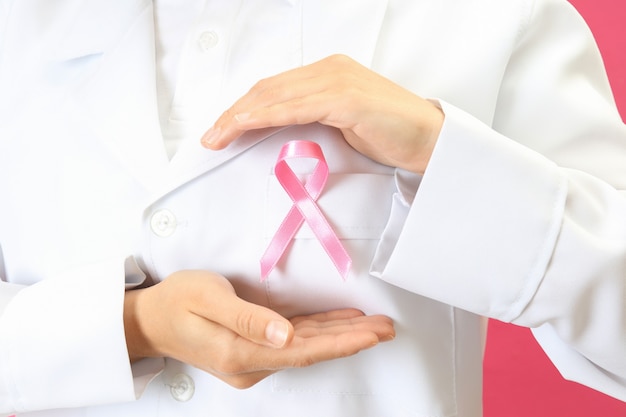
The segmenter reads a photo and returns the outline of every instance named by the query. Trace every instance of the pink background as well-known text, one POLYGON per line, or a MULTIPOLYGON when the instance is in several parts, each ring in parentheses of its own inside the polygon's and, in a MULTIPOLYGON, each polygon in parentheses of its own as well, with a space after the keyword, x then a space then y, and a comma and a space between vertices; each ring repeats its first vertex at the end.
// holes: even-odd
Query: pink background
MULTIPOLYGON (((539 347, 532 337, 529 330, 491 320, 489 331, 485 362, 485 417, 626 417, 626 404, 575 383, 564 381, 539 347)), ((570 0, 584 17, 594 33, 604 59, 622 119, 626 119, 626 0, 570 0)))

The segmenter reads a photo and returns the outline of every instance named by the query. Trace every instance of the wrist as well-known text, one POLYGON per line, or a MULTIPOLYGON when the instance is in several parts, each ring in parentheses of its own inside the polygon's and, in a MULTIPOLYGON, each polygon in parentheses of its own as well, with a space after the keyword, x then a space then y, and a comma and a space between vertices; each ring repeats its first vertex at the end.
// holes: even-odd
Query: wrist
POLYGON ((430 105, 427 112, 424 116, 429 122, 422 125, 422 130, 420 133, 422 146, 414 154, 415 156, 406 169, 415 173, 424 174, 426 170, 441 132, 445 118, 443 111, 436 101, 426 100, 430 105))
POLYGON ((124 310, 123 317, 126 341, 129 358, 132 363, 146 357, 155 357, 160 356, 152 348, 148 338, 145 326, 141 318, 141 302, 146 289, 138 289, 126 291, 124 301, 124 310))

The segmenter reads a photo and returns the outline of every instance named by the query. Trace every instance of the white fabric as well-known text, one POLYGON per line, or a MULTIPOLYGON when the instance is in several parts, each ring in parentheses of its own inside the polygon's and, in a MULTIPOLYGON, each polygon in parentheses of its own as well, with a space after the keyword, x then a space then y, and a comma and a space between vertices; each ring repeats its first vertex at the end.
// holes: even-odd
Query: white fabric
POLYGON ((185 139, 175 123, 170 123, 170 116, 176 89, 176 81, 178 77, 178 68, 182 49, 192 25, 196 22, 204 5, 205 0, 187 0, 183 2, 174 0, 153 0, 155 28, 155 50, 157 89, 159 116, 167 153, 170 158, 176 153, 181 141, 185 139))
POLYGON ((535 328, 540 342, 564 375, 626 400, 626 338, 625 317, 626 202, 620 190, 626 189, 626 130, 616 110, 596 46, 582 19, 563 0, 383 1, 378 0, 227 2, 208 1, 185 39, 176 73, 170 120, 179 120, 182 142, 171 159, 165 150, 159 115, 157 52, 152 2, 143 0, 81 4, 72 1, 0 0, 0 170, 0 236, 6 281, 27 288, 0 287, 5 308, 0 320, 0 413, 40 416, 282 416, 481 416, 481 314, 535 328), (280 372, 248 390, 238 391, 195 369, 170 359, 131 368, 127 358, 121 318, 125 277, 134 285, 144 272, 156 282, 182 267, 212 269, 229 277, 242 297, 290 315, 348 306, 391 316, 397 325, 397 339, 357 355, 306 369, 280 372), (447 117, 436 151, 423 178, 378 165, 350 149, 335 130, 315 125, 251 133, 223 152, 202 150, 197 139, 224 109, 261 78, 334 54, 343 52, 422 96, 438 99, 447 117), (302 230, 284 261, 263 286, 258 283, 258 262, 278 214, 289 208, 270 172, 280 145, 292 138, 317 140, 323 147, 331 170, 330 186, 318 202, 353 256, 354 271, 344 284, 318 243, 302 230), (169 387, 181 372, 195 381, 195 395, 187 402, 176 401, 169 387), (150 228, 163 213, 172 213, 171 234, 163 237, 150 228), (128 267, 127 256, 133 255, 141 271, 128 267))

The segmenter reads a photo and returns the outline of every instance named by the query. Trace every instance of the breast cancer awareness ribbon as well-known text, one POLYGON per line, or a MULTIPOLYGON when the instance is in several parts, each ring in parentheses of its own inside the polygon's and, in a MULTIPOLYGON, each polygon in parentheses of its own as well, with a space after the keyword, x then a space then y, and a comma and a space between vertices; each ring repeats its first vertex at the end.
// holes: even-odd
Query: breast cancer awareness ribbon
POLYGON ((282 222, 267 248, 261 259, 261 281, 265 280, 281 258, 300 227, 305 220, 345 281, 352 262, 350 257, 329 224, 316 202, 324 187, 328 176, 328 166, 320 146, 315 142, 300 140, 287 142, 281 149, 274 170, 277 179, 293 202, 292 207, 282 222), (292 158, 312 158, 318 160, 312 173, 303 185, 286 161, 292 158))

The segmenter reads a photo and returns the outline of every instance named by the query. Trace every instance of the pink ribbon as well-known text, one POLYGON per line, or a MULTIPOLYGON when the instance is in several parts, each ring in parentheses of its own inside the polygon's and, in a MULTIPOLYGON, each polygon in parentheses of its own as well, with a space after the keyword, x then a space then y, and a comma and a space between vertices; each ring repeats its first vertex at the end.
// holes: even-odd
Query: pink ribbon
POLYGON ((320 146, 316 143, 308 141, 297 140, 286 143, 281 149, 274 170, 277 179, 294 204, 282 222, 261 259, 261 281, 265 280, 283 255, 294 236, 305 220, 331 259, 344 280, 345 280, 350 269, 352 261, 316 203, 318 198, 326 183, 328 176, 328 166, 320 146), (303 185, 287 163, 286 160, 291 158, 310 158, 317 159, 317 163, 312 173, 303 185))

